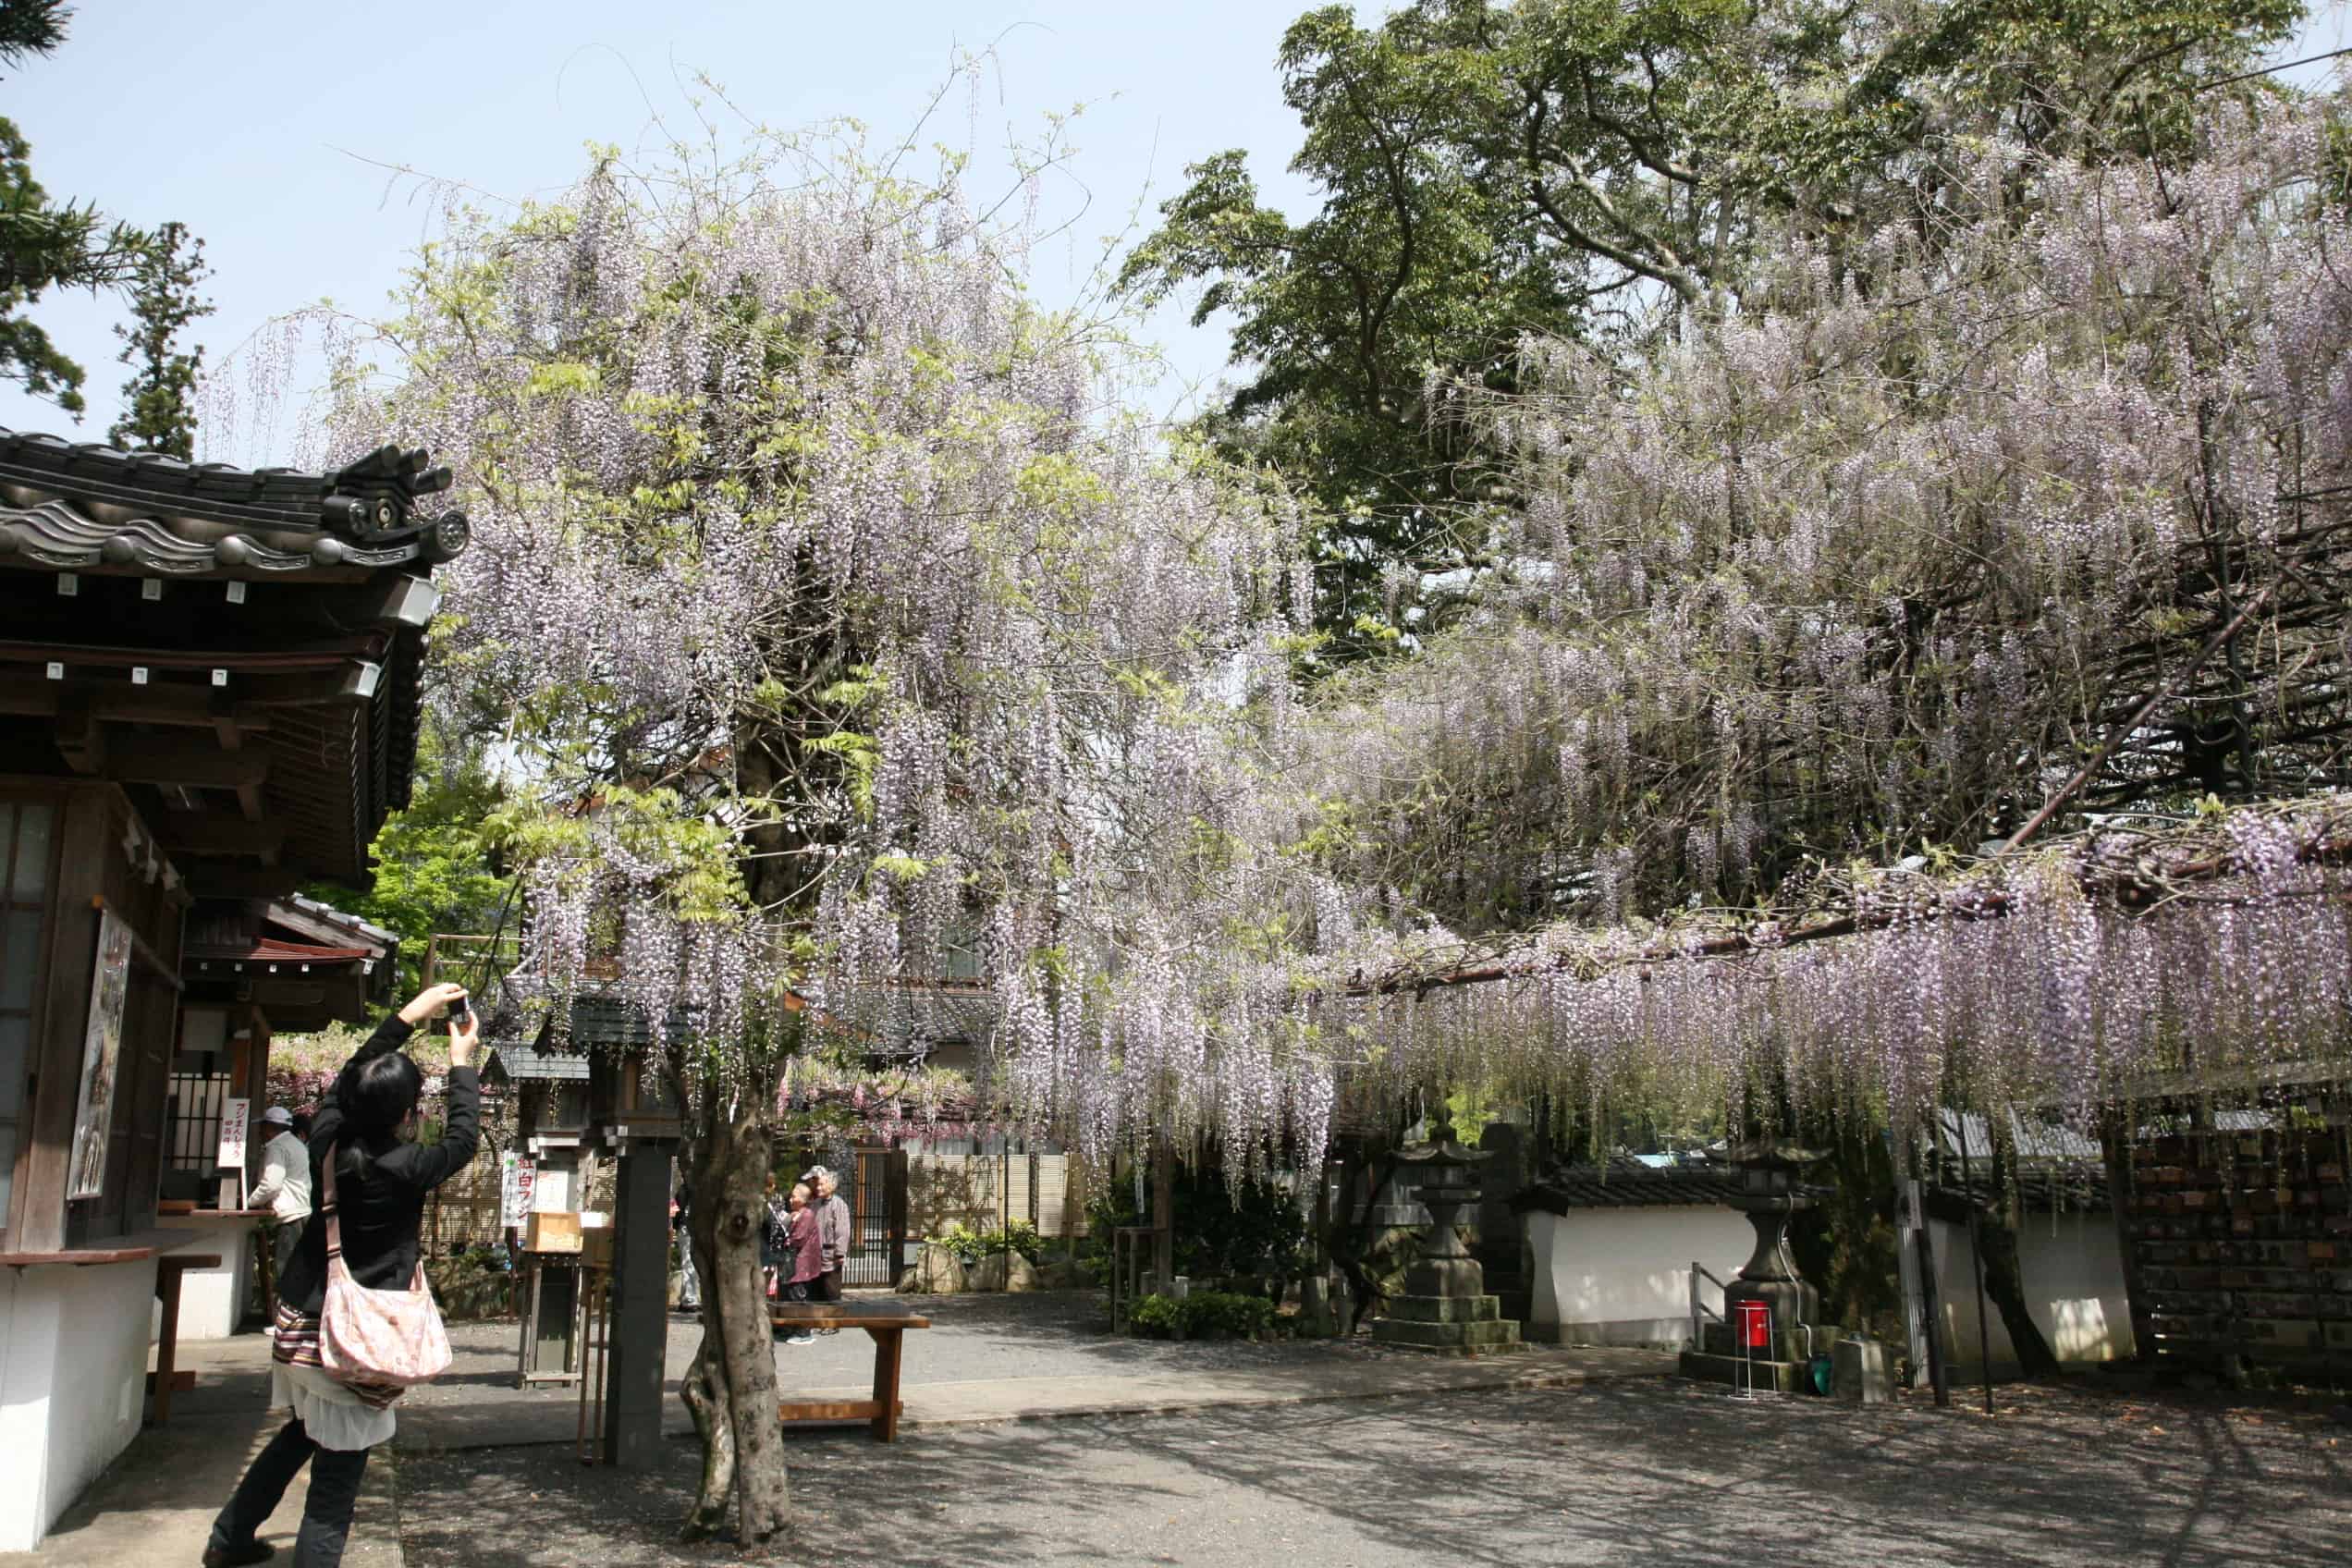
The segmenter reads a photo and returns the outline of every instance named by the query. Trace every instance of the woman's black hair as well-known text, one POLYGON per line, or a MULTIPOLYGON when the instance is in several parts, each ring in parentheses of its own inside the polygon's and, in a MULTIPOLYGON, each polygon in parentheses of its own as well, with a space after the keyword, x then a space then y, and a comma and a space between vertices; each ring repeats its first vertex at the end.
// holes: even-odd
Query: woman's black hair
POLYGON ((422 1073, 412 1060, 401 1051, 391 1051, 353 1067, 339 1097, 346 1117, 355 1132, 369 1136, 392 1133, 415 1107, 422 1093, 422 1073))

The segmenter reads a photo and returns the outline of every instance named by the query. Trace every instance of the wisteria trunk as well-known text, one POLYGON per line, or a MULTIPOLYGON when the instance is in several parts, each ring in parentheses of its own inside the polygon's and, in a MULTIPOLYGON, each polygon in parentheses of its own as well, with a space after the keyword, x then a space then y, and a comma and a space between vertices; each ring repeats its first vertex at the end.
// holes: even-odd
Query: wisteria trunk
POLYGON ((2011 1222, 2014 1157, 1996 1141, 1991 1158, 1992 1181, 1991 1197, 1978 1231, 1985 1292, 1999 1312, 2026 1378, 2054 1377, 2060 1369, 2056 1355, 2030 1314, 2026 1302, 2016 1240, 2011 1222))
POLYGON ((790 1518, 789 1484, 780 1433, 773 1342, 759 1262, 768 1153, 765 1127, 752 1108, 714 1108, 702 1114, 693 1160, 694 1205, 689 1218, 698 1268, 704 1268, 704 1338, 680 1390, 705 1448, 702 1485, 681 1532, 689 1541, 707 1537, 724 1525, 731 1501, 737 1512, 737 1539, 747 1546, 764 1542, 782 1530, 790 1518))

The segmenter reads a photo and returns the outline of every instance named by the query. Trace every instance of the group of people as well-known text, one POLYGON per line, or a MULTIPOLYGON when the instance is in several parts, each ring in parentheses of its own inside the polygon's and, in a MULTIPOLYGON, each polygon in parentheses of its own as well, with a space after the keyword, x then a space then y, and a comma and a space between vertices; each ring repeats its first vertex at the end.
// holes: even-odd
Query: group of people
MULTIPOLYGON (((774 1177, 769 1181, 768 1219, 763 1241, 763 1264, 767 1272, 767 1293, 776 1300, 793 1302, 839 1302, 842 1298, 843 1274, 850 1237, 850 1219, 846 1204, 838 1194, 838 1179, 828 1168, 819 1165, 808 1170, 790 1189, 779 1195, 774 1177)), ((790 1335, 784 1342, 794 1345, 811 1343, 816 1335, 803 1329, 790 1335)))
MULTIPOLYGON (((851 1223, 846 1202, 838 1194, 839 1177, 828 1168, 819 1164, 805 1171, 790 1189, 782 1189, 774 1174, 768 1179, 760 1256, 766 1296, 771 1300, 815 1303, 840 1302, 851 1223)), ((700 1281, 689 1232, 692 1189, 681 1184, 670 1207, 680 1275, 679 1312, 697 1316, 703 1308, 700 1281)), ((787 1344, 812 1343, 815 1333, 804 1330, 788 1336, 787 1344)), ((837 1329, 815 1330, 829 1335, 837 1329)))

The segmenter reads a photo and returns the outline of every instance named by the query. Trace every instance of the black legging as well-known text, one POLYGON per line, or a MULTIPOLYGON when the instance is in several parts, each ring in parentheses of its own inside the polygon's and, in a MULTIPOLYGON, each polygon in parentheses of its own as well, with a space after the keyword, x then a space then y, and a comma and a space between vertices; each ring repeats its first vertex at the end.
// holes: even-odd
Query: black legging
POLYGON ((232 1551, 250 1544, 278 1504, 288 1486, 306 1463, 312 1465, 308 1497, 296 1544, 292 1568, 337 1568, 342 1559, 369 1451, 341 1451, 323 1448, 311 1439, 300 1418, 292 1418, 256 1458, 211 1529, 210 1546, 232 1551))

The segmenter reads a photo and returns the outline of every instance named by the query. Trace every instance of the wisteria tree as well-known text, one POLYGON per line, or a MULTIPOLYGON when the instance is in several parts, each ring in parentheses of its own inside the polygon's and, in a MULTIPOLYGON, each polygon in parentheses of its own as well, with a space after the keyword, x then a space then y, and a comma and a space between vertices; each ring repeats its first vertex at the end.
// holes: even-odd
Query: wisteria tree
MULTIPOLYGON (((762 138, 741 162, 686 155, 651 170, 603 159, 563 201, 494 216, 453 207, 379 340, 352 342, 333 415, 337 440, 412 443, 453 466, 475 542, 449 580, 441 668, 462 716, 513 748, 536 804, 509 812, 503 832, 528 889, 526 957, 509 980, 561 1035, 583 987, 623 998, 656 1035, 659 1070, 689 1106, 693 1252, 712 1288, 704 1346, 685 1387, 710 1456, 687 1531, 705 1534, 735 1509, 741 1539, 765 1539, 787 1518, 769 1335, 756 1266, 764 1185, 784 1077, 826 1045, 859 1062, 913 1059, 981 1009, 1013 1069, 994 1093, 1084 1121, 1082 1056, 1119 1058, 1136 1101, 1094 1106, 1091 1138, 1133 1138, 1155 1106, 1203 1101, 1203 1040, 1157 1010, 1196 1022, 1223 931, 1263 917, 1266 900, 1231 846, 1251 794, 1243 759, 1287 710, 1288 646, 1305 606, 1292 521, 1274 495, 1158 442, 1118 401, 1119 341, 1099 324, 1036 309, 1022 292, 1023 229, 976 217, 953 165, 926 184, 845 146, 762 138), (959 1000, 932 985, 956 947, 980 952, 987 996, 959 1000)), ((1329 1093, 1320 1062, 1264 1050, 1263 1120, 1290 1094, 1329 1093)))
POLYGON ((2179 148, 2074 154, 1991 139, 1950 150, 1937 205, 1918 222, 1864 229, 1789 214, 1742 293, 1633 362, 1552 341, 1529 345, 1531 392, 1472 401, 1515 456, 1525 505, 1468 612, 1421 654, 1336 682, 1301 729, 1296 827, 1346 885, 1388 889, 1443 925, 1360 954, 1315 1016, 1365 1042, 1356 1093, 1465 1082, 1553 1097, 1600 1128, 1610 1106, 1784 1122, 1797 1109, 1913 1127, 1936 1104, 2089 1108, 2164 1070, 2342 1053, 2344 937, 2323 877, 2274 900, 2250 850, 2234 891, 2178 894, 2154 875, 2134 895, 2164 917, 2030 891, 2081 880, 2040 862, 2015 874, 2033 919, 1979 926, 1926 917, 1834 956, 1770 957, 1820 890, 1828 933, 1855 928, 1851 864, 1943 875, 2050 824, 2147 832, 2223 806, 2352 783, 2352 554, 2345 531, 2352 315, 2331 106, 2211 104, 2179 148), (1703 973, 1660 962, 1709 949, 1749 956, 1703 973), (2290 996, 2271 978, 2309 966, 2328 979, 2290 996))

